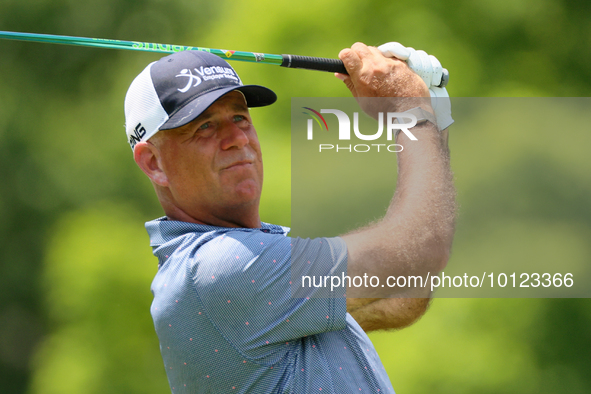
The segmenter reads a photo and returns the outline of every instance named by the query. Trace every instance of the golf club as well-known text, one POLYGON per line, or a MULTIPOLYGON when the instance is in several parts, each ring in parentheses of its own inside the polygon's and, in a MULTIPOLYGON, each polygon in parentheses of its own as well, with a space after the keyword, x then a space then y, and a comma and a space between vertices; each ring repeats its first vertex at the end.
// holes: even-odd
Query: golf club
MULTIPOLYGON (((277 65, 282 67, 315 70, 348 74, 341 60, 337 59, 303 56, 285 54, 281 55, 220 49, 153 43, 107 39, 78 37, 70 36, 0 31, 0 39, 37 42, 80 46, 130 50, 163 53, 172 53, 187 50, 197 50, 209 52, 227 60, 232 60, 277 65)), ((440 87, 445 87, 449 79, 449 73, 444 69, 440 87)))

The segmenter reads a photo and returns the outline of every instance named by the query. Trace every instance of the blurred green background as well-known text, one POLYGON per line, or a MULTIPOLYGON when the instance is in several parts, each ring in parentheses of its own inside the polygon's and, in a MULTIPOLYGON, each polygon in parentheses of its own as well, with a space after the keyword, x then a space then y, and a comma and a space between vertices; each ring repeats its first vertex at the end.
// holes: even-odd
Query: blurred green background
MULTIPOLYGON (((169 393, 149 310, 151 280, 157 268, 142 223, 162 215, 149 183, 135 166, 124 134, 123 99, 129 83, 157 54, 5 41, 0 40, 0 240, 0 393, 50 394, 91 393, 169 393)), ((245 1, 75 0, 3 0, 0 4, 0 30, 32 32, 167 43, 262 52, 335 57, 341 49, 359 40, 373 46, 392 40, 435 54, 452 75, 448 92, 453 96, 589 97, 591 81, 591 2, 554 0, 418 0, 318 1, 280 2, 268 0, 245 1)), ((586 299, 436 299, 425 317, 407 330, 371 334, 397 393, 591 393, 591 302, 586 299)), ((575 258, 590 262, 589 233, 591 226, 591 165, 584 155, 589 129, 556 127, 556 134, 540 136, 554 153, 548 156, 521 140, 516 150, 501 132, 497 137, 487 126, 485 143, 509 148, 489 156, 471 154, 469 142, 481 141, 477 124, 471 131, 450 138, 461 209, 453 259, 472 259, 495 252, 499 258, 538 258, 536 251, 556 239, 576 240, 556 256, 556 264, 575 258), (504 221, 510 224, 510 233, 503 231, 504 221)), ((290 226, 290 97, 349 95, 342 83, 329 74, 245 63, 233 63, 244 81, 269 86, 280 95, 274 107, 252 111, 263 146, 266 168, 262 212, 263 220, 290 226)))

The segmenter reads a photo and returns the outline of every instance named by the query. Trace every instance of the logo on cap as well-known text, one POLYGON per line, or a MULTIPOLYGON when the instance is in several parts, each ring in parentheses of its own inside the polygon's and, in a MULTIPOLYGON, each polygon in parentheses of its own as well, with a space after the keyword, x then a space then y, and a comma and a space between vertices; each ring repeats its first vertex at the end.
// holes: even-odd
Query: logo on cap
POLYGON ((181 89, 176 89, 183 93, 187 92, 192 87, 196 87, 203 81, 219 79, 228 79, 235 83, 240 84, 240 80, 232 68, 228 67, 215 66, 205 67, 201 66, 200 68, 196 68, 192 69, 199 75, 193 75, 190 69, 183 69, 174 77, 187 77, 188 79, 186 86, 181 89))
POLYGON ((183 69, 180 73, 174 77, 188 77, 189 79, 187 85, 183 88, 177 90, 183 93, 187 92, 190 88, 193 81, 195 81, 194 87, 198 85, 202 82, 201 78, 195 75, 193 75, 189 69, 183 69))

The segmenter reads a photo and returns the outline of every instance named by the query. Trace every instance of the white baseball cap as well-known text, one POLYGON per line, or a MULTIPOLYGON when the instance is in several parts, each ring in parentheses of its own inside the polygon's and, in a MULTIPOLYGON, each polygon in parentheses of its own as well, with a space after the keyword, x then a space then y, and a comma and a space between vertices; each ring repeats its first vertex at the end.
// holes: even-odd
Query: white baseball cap
POLYGON ((160 130, 173 129, 184 125, 195 119, 218 99, 230 91, 239 90, 244 94, 248 107, 257 107, 269 105, 275 102, 277 97, 273 91, 265 87, 257 85, 243 85, 237 73, 226 61, 213 54, 203 51, 190 50, 175 53, 150 64, 134 79, 127 92, 124 105, 125 111, 127 138, 132 150, 138 142, 147 140, 160 130))

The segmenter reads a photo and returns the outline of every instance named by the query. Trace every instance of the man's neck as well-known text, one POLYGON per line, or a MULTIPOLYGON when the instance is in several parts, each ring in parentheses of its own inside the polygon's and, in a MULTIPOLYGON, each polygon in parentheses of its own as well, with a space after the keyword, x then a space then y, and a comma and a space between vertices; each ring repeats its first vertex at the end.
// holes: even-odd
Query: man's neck
POLYGON ((241 213, 230 210, 225 212, 223 217, 215 215, 215 213, 208 213, 195 217, 185 212, 177 207, 163 207, 166 215, 168 219, 173 220, 219 227, 242 228, 260 228, 262 224, 258 212, 258 208, 252 213, 241 212, 241 213))

